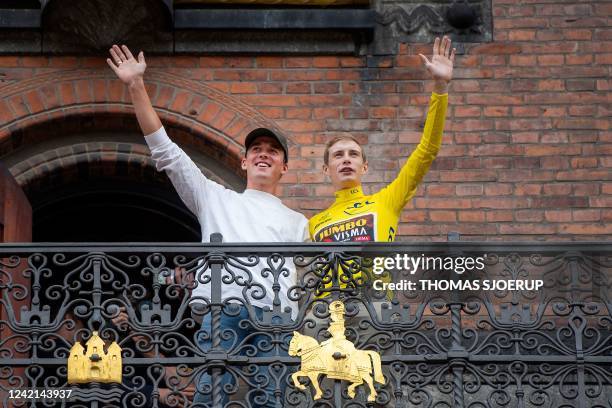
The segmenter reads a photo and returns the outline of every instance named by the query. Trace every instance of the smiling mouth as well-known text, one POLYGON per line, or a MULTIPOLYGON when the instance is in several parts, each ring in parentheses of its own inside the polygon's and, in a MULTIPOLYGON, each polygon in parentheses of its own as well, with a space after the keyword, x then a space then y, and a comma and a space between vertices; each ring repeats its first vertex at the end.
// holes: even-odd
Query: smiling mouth
POLYGON ((354 170, 350 168, 344 168, 339 171, 340 174, 348 175, 354 173, 354 170))
POLYGON ((272 167, 270 165, 266 163, 260 162, 261 163, 256 163, 256 167, 261 168, 268 168, 272 167))

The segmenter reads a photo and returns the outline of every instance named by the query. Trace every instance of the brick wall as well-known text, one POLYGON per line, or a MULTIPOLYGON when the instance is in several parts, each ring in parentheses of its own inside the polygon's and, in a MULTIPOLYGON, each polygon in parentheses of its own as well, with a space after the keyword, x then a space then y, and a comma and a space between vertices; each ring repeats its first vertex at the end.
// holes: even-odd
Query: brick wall
MULTIPOLYGON (((612 235, 612 135, 610 131, 610 96, 612 57, 611 4, 603 1, 582 2, 551 0, 494 0, 494 43, 465 44, 465 52, 457 60, 442 150, 419 191, 403 213, 399 233, 401 240, 445 240, 447 231, 458 231, 467 239, 500 240, 608 240, 612 235)), ((383 57, 324 56, 303 57, 261 56, 204 56, 150 57, 147 62, 152 75, 172 74, 203 84, 243 104, 242 115, 213 107, 188 93, 193 85, 177 84, 150 87, 156 105, 166 111, 182 112, 203 124, 203 133, 212 138, 210 128, 239 140, 256 112, 258 123, 274 123, 290 135, 292 160, 280 192, 287 204, 309 216, 331 203, 333 192, 321 173, 323 144, 337 132, 351 132, 365 143, 371 166, 365 189, 372 192, 391 181, 420 137, 432 85, 416 54, 430 52, 431 45, 402 44, 397 56, 383 57)), ((8 138, 20 122, 21 126, 66 114, 65 106, 84 98, 77 109, 82 112, 113 112, 127 97, 113 80, 103 58, 64 57, 0 56, 0 90, 11 90, 10 98, 0 93, 0 138, 8 138), (61 76, 72 70, 102 75, 101 79, 67 79, 61 84, 20 92, 19 85, 40 75, 61 76)), ((228 157, 236 154, 236 146, 221 143, 228 157)), ((175 122, 189 128, 191 122, 178 118, 175 122)), ((174 117, 165 113, 165 121, 174 117)))

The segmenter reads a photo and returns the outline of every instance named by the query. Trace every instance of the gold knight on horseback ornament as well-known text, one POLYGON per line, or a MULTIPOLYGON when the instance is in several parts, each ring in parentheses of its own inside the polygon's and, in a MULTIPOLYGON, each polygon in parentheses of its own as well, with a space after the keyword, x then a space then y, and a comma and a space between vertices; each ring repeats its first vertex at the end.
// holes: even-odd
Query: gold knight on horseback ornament
POLYGON ((330 318, 331 322, 328 330, 331 334, 331 338, 319 344, 316 339, 295 332, 289 346, 289 355, 302 357, 300 370, 292 375, 293 382, 297 389, 305 390, 305 386, 299 382, 299 377, 308 377, 316 390, 314 400, 321 398, 322 394, 318 379, 320 374, 324 374, 329 378, 348 381, 352 383, 348 388, 348 395, 354 399, 356 387, 364 383, 368 385, 370 393, 367 401, 375 401, 377 394, 374 385, 374 381, 384 384, 384 378, 382 372, 381 360, 379 355, 376 351, 358 350, 345 336, 345 322, 344 318, 345 308, 341 301, 335 301, 330 304, 330 318))

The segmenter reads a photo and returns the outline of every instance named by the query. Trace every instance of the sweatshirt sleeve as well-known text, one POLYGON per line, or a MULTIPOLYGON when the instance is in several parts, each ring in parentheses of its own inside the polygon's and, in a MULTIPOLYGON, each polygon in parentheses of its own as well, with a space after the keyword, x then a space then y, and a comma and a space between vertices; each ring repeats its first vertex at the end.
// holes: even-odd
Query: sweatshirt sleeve
POLYGON ((214 187, 215 183, 207 179, 196 165, 180 147, 170 140, 164 128, 162 127, 150 135, 145 136, 145 140, 151 151, 152 158, 158 171, 165 171, 171 181, 179 196, 191 212, 199 218, 205 201, 210 189, 214 187))
POLYGON ((418 186, 428 171, 440 148, 444 126, 448 100, 448 95, 432 93, 427 117, 421 140, 419 144, 403 166, 395 180, 378 193, 394 212, 399 214, 408 201, 415 193, 418 186))

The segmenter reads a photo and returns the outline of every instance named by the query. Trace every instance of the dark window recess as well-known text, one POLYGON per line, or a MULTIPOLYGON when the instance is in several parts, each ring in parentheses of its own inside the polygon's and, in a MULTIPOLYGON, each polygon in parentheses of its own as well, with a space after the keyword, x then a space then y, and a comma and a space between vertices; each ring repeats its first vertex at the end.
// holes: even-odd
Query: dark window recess
POLYGON ((90 183, 78 183, 60 187, 46 194, 30 197, 33 209, 33 242, 199 242, 201 236, 198 221, 186 208, 173 190, 160 186, 114 180, 102 181, 98 180, 90 183))

